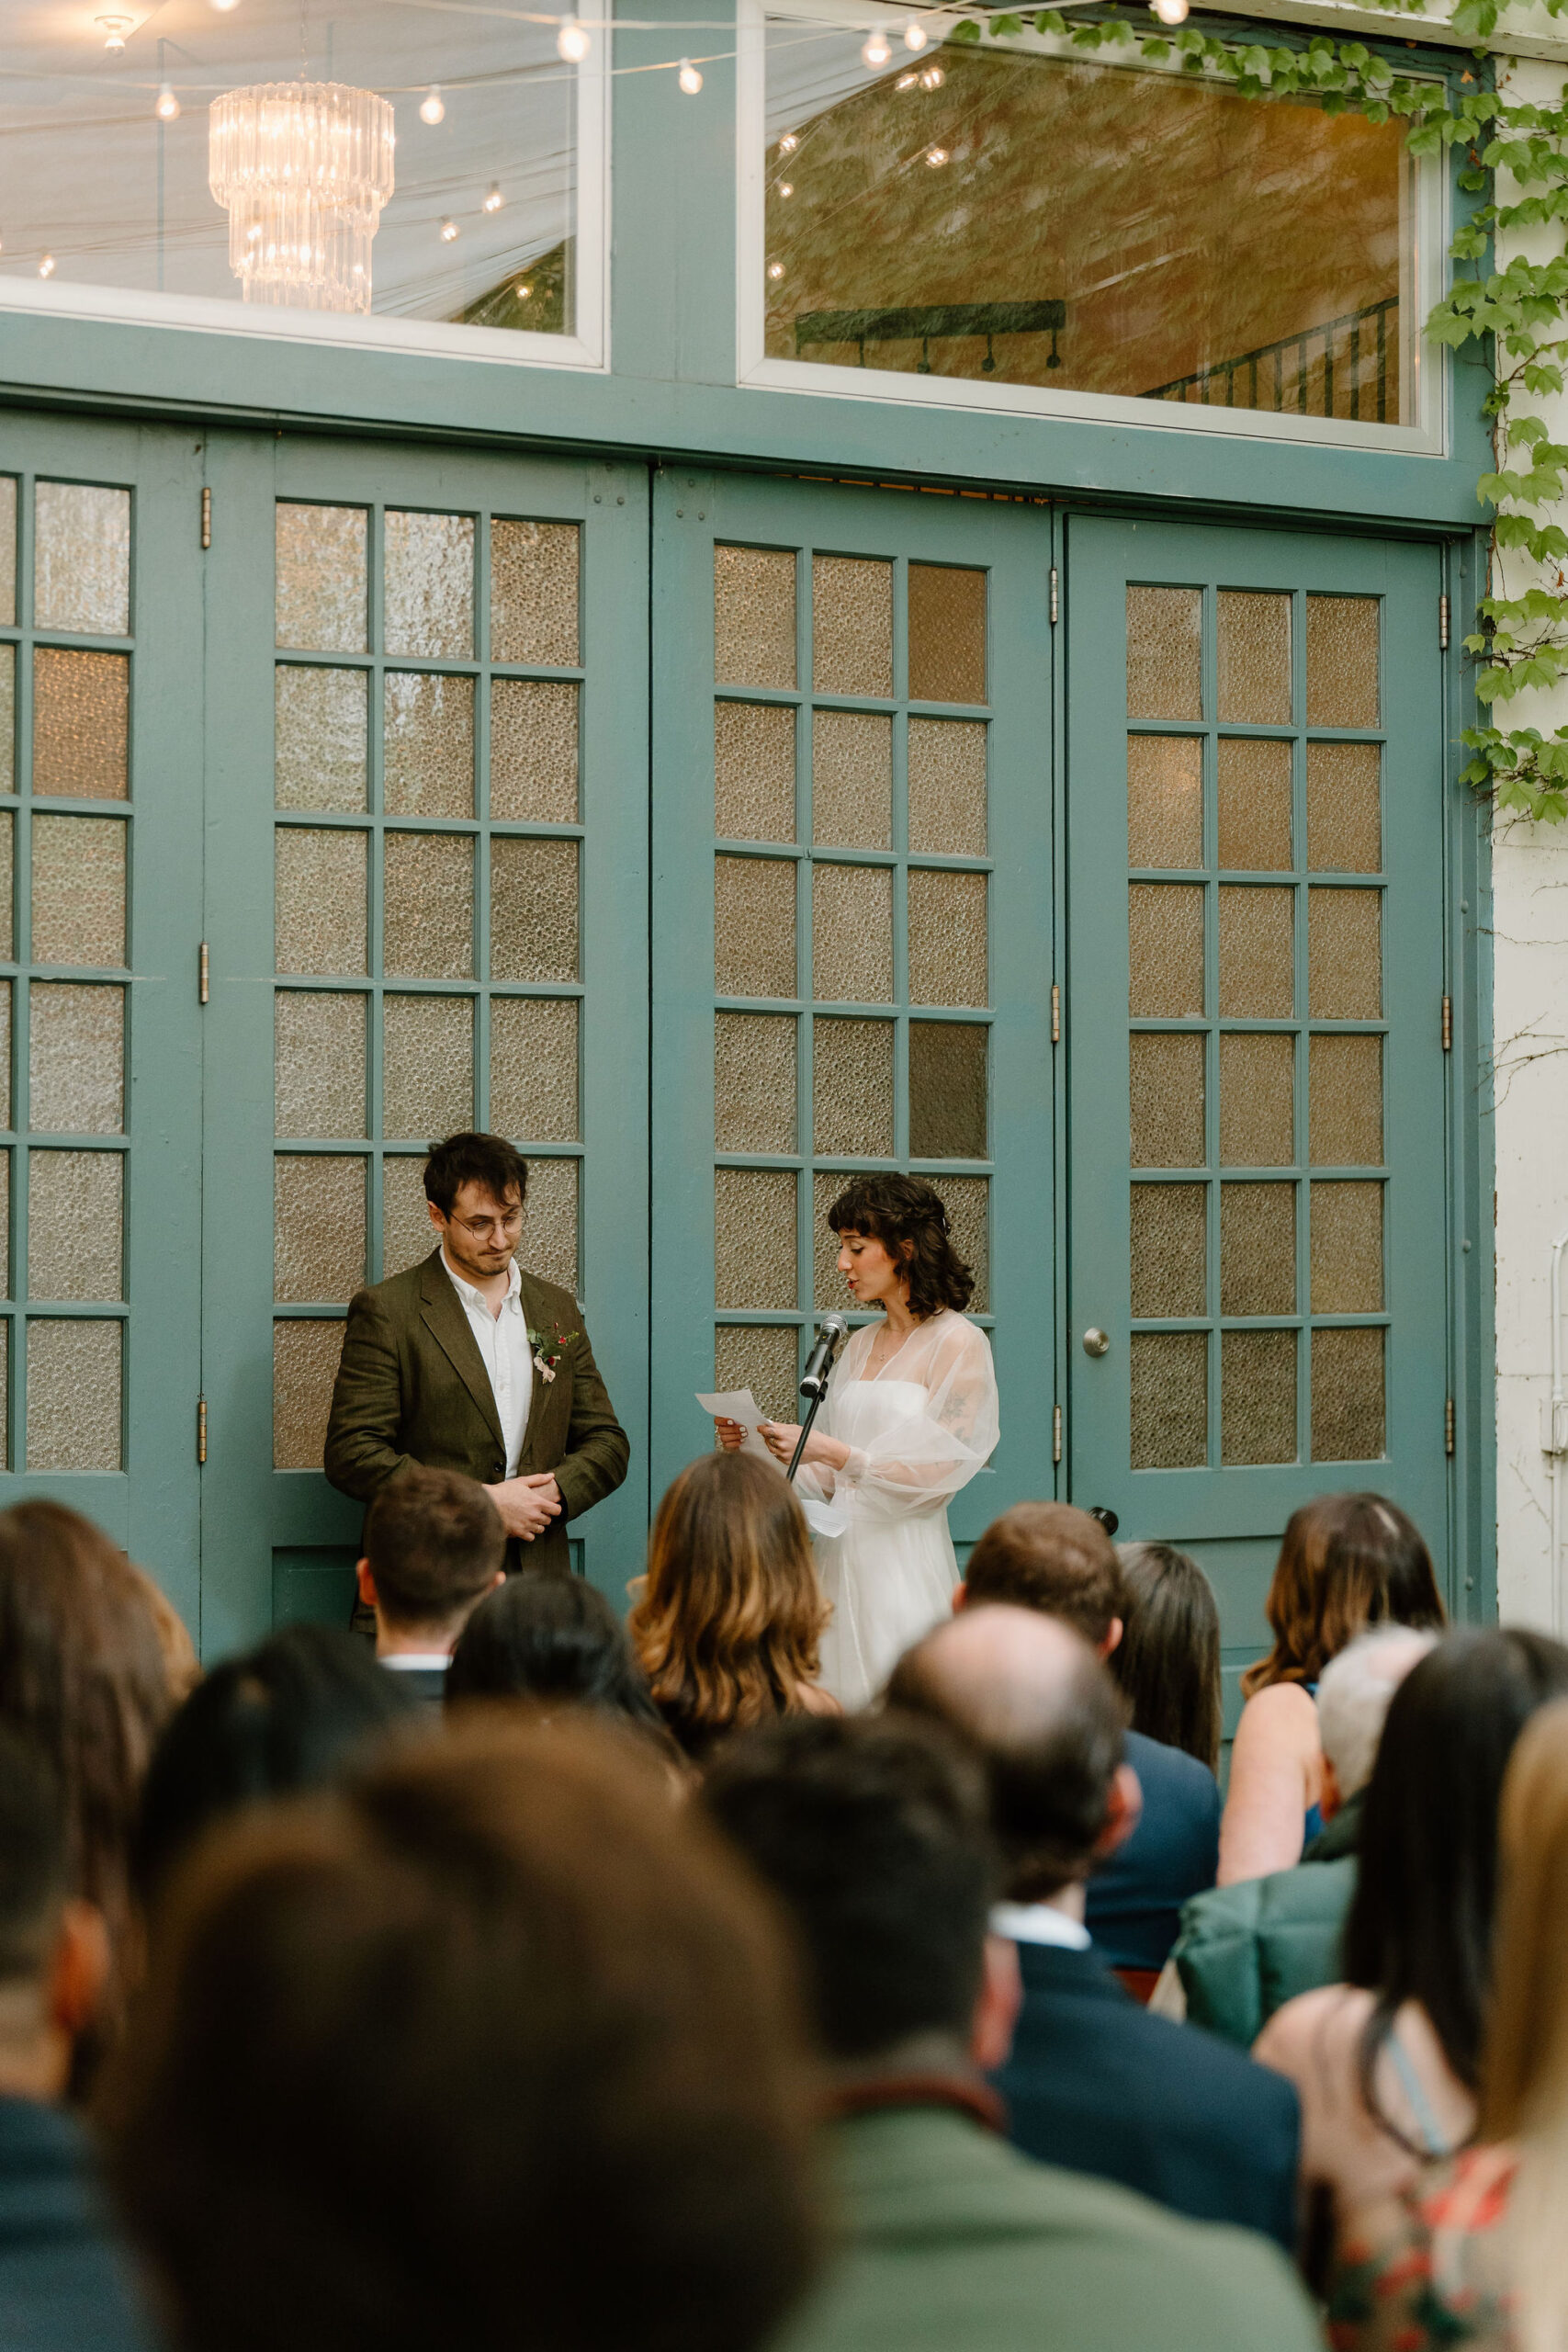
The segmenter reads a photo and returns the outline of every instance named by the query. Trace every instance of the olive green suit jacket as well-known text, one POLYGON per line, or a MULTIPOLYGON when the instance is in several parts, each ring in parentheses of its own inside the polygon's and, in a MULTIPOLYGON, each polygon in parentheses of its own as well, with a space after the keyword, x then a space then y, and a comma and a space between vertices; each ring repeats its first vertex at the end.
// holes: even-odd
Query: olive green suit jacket
MULTIPOLYGON (((338 1489, 367 1504, 384 1483, 414 1464, 457 1471, 488 1486, 506 1476, 502 1431, 488 1371, 437 1248, 420 1264, 356 1294, 350 1305, 323 1454, 326 1475, 338 1489)), ((506 1565, 566 1573, 570 1567, 567 1526, 623 1482, 630 1452, 595 1363, 579 1308, 571 1295, 520 1268, 520 1301, 529 1330, 541 1335, 545 1360, 555 1358, 553 1381, 536 1369, 518 1476, 553 1473, 562 1496, 564 1513, 529 1544, 509 1539, 506 1565)))

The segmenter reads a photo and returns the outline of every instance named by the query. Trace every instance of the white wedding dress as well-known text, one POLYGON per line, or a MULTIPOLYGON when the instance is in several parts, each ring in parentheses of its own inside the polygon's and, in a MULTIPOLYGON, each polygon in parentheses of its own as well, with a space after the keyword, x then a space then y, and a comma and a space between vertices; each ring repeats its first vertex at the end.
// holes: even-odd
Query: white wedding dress
POLYGON ((834 1613, 822 1643, 822 1685, 848 1710, 859 1709, 879 1691, 901 1654, 947 1615, 959 1575, 946 1516, 947 1503, 987 1461, 998 1439, 998 1396, 990 1348, 985 1333, 955 1311, 944 1310, 919 1324, 874 1379, 864 1374, 881 1323, 855 1329, 834 1370, 816 1427, 852 1448, 846 1467, 835 1473, 821 1464, 803 1464, 796 1477, 800 1491, 848 1516, 842 1534, 815 1538, 818 1572, 834 1613))

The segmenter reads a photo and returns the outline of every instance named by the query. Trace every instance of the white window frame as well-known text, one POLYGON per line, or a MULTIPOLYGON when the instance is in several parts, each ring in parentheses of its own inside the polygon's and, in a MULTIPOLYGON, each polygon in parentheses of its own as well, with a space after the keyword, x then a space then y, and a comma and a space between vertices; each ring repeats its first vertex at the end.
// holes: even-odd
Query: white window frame
POLYGON ((155 293, 138 289, 14 277, 0 270, 0 313, 28 313, 103 322, 149 323, 211 334, 263 336, 291 343, 462 359, 512 366, 545 366, 605 373, 609 368, 610 121, 612 79, 605 44, 596 44, 594 54, 577 68, 574 333, 556 334, 376 314, 350 316, 248 303, 240 299, 155 293))
MULTIPOLYGON (((1015 385, 1002 385, 769 356, 765 351, 766 29, 769 24, 817 20, 843 31, 843 8, 833 0, 738 0, 738 193, 737 282, 738 384, 829 397, 1098 422, 1145 430, 1185 432, 1441 457, 1448 448, 1449 374, 1446 350, 1417 333, 1414 338, 1416 423, 1399 425, 1015 385)), ((1416 315, 1423 322, 1445 290, 1450 227, 1447 156, 1417 158, 1415 170, 1413 277, 1416 315)), ((1061 37, 1027 33, 986 46, 1085 60, 1061 37)), ((897 54, 908 11, 870 0, 864 22, 882 18, 897 54)), ((1123 71, 1180 73, 1179 60, 1162 69, 1101 51, 1089 62, 1123 71)))

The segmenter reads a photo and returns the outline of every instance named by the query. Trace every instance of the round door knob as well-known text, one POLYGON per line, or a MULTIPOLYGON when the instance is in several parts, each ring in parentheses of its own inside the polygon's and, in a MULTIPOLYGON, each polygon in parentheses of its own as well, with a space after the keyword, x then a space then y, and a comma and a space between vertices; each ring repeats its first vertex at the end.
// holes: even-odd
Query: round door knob
POLYGON ((1110 1335, 1104 1330, 1097 1327, 1091 1327, 1084 1332, 1082 1343, 1086 1353, 1092 1357, 1101 1357, 1108 1352, 1111 1344, 1110 1335))

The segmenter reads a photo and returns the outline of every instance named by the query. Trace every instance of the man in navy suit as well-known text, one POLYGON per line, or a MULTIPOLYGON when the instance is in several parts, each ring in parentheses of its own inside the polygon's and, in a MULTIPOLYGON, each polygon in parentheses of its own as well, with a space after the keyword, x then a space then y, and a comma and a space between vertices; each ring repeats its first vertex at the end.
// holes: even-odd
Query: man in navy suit
POLYGON ((987 1769, 993 1829, 1004 1855, 1007 1900, 992 1914, 992 1930, 1015 1940, 1025 1996, 1010 2058, 993 2078, 1008 2108, 1013 2142, 1036 2159, 1114 2180, 1191 2218, 1249 2226, 1290 2249, 1295 2242, 1300 2111, 1292 2086, 1201 2030, 1151 2015, 1125 1994, 1093 1949, 1084 1922, 1084 1887, 1098 1859, 1124 1838, 1137 1812, 1137 1784, 1123 1758, 1123 1701, 1091 1648, 1066 1625, 1035 1613, 993 1605, 969 1607, 905 1656, 889 1684, 890 1703, 942 1720, 977 1750, 987 1769))

